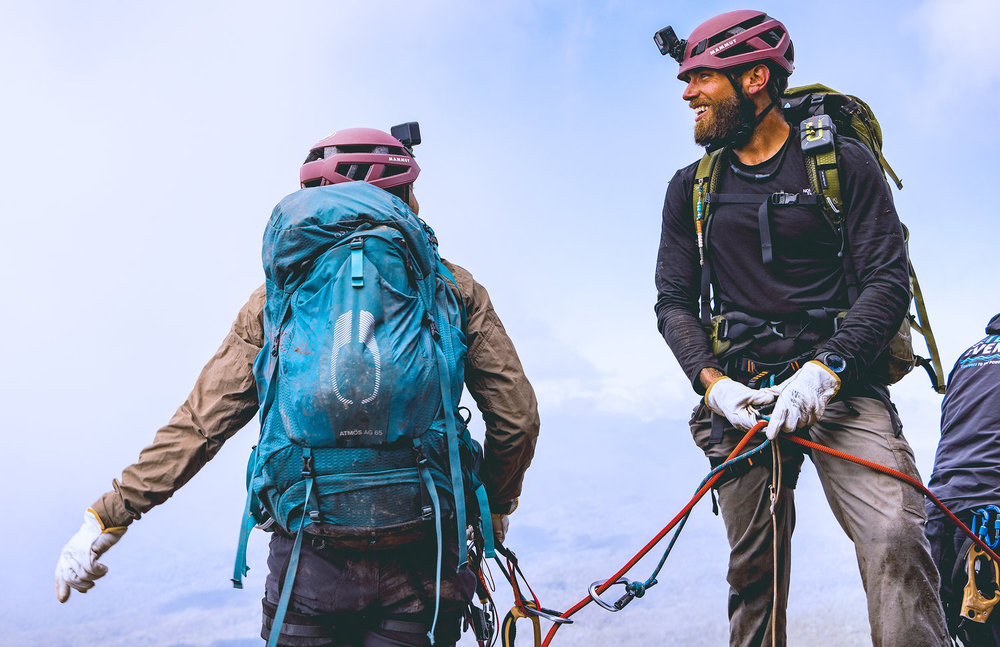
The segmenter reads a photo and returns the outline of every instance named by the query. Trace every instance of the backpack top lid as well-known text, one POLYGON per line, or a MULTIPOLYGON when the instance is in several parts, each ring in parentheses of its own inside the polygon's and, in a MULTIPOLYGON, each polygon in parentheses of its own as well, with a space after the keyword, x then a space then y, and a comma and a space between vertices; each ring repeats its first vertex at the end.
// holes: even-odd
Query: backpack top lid
POLYGON ((400 232, 412 254, 421 277, 427 277, 435 271, 437 254, 429 229, 401 199, 366 182, 356 181, 319 187, 301 189, 283 198, 275 207, 264 232, 262 254, 263 264, 268 281, 286 292, 290 292, 303 277, 313 259, 355 230, 387 225, 400 232))

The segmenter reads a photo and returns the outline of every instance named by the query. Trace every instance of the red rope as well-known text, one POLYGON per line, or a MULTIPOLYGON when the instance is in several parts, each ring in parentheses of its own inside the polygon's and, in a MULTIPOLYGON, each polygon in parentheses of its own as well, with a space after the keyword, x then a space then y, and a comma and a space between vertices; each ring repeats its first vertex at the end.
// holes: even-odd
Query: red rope
MULTIPOLYGON (((623 567, 595 590, 599 596, 628 571, 647 553, 667 535, 670 531, 694 506, 711 488, 725 472, 719 472, 705 483, 688 503, 672 520, 623 567)), ((730 460, 738 456, 754 434, 763 428, 768 422, 761 421, 748 431, 726 460, 730 460)), ((592 601, 592 597, 588 596, 566 611, 560 617, 569 618, 592 601)), ((547 647, 554 636, 560 625, 555 623, 549 631, 541 645, 543 647, 547 647)))

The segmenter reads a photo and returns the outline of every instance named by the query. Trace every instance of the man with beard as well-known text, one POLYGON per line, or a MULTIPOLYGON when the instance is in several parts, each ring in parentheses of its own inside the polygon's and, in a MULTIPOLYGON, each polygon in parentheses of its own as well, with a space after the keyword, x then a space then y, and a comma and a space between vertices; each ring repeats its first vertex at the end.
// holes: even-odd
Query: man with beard
MULTIPOLYGON (((793 47, 784 25, 759 11, 734 11, 717 16, 697 27, 688 40, 661 44, 680 61, 679 79, 687 83, 683 97, 695 112, 695 140, 711 150, 722 148, 717 176, 707 196, 697 162, 675 173, 666 193, 656 274, 658 327, 698 394, 705 396, 690 419, 693 438, 714 465, 720 465, 758 418, 759 407, 774 405, 765 435, 778 443, 777 474, 768 459, 739 464, 720 481, 718 498, 731 549, 728 572, 731 646, 785 645, 791 538, 795 520, 794 487, 804 456, 798 445, 781 441, 781 434, 795 434, 920 478, 887 391, 885 349, 907 311, 910 295, 904 237, 887 185, 871 152, 857 140, 836 137, 844 215, 841 233, 827 220, 810 188, 797 124, 789 124, 777 104, 793 68, 793 47), (855 268, 856 296, 841 255, 843 240, 855 268)), ((855 545, 875 645, 941 646, 949 642, 937 593, 938 576, 923 533, 923 498, 910 486, 868 468, 818 453, 811 456, 835 517, 855 545)))

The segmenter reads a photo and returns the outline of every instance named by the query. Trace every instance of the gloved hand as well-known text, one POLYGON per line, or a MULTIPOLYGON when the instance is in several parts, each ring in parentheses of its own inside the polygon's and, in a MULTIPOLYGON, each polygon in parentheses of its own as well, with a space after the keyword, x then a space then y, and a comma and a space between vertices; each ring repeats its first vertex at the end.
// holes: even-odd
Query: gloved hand
POLYGON ((88 508, 84 515, 84 521, 81 527, 65 546, 59 558, 55 572, 57 599, 63 603, 69 599, 70 587, 84 593, 94 586, 94 581, 107 574, 108 568, 96 560, 118 541, 125 532, 127 527, 104 528, 101 521, 93 510, 88 508))
POLYGON ((766 430, 767 437, 772 440, 780 433, 790 433, 799 428, 811 425, 820 420, 830 399, 837 393, 841 384, 840 378, 824 364, 813 359, 804 365, 783 383, 768 389, 779 395, 766 430))
POLYGON ((767 405, 774 401, 777 395, 769 389, 752 389, 723 375, 710 384, 706 391, 704 398, 705 404, 714 412, 725 417, 734 427, 746 432, 758 422, 758 412, 752 407, 767 405))
POLYGON ((495 540, 501 544, 504 540, 509 527, 509 516, 505 514, 491 514, 491 521, 495 540))

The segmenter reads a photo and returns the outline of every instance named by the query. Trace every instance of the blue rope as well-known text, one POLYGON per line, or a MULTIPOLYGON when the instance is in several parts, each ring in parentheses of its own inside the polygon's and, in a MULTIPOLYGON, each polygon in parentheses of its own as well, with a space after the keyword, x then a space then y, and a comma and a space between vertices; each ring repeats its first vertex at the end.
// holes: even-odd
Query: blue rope
MULTIPOLYGON (((693 509, 693 507, 680 521, 658 564, 648 579, 643 582, 630 582, 625 586, 627 593, 637 598, 642 598, 647 589, 658 583, 656 578, 663 566, 693 509)), ((748 459, 762 452, 772 443, 769 439, 757 447, 721 464, 710 472, 702 481, 696 489, 697 493, 707 482, 717 474, 737 463, 748 459)))

